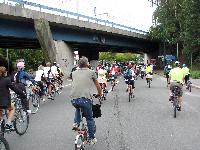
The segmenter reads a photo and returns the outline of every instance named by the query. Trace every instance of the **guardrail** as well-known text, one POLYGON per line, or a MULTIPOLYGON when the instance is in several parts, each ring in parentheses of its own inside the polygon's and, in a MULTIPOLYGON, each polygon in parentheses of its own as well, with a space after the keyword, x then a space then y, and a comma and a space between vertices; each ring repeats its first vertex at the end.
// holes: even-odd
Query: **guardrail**
MULTIPOLYGON (((96 18, 84 15, 72 12, 60 9, 47 6, 35 3, 22 0, 6 0, 9 2, 13 2, 17 3, 21 6, 25 8, 25 6, 30 6, 34 7, 39 8, 39 9, 42 13, 42 10, 46 10, 54 12, 61 13, 67 15, 67 17, 72 18, 74 17, 72 17, 73 15, 76 19, 80 20, 84 19, 84 21, 87 20, 89 22, 100 24, 102 25, 103 24, 106 26, 111 26, 111 27, 120 29, 132 32, 134 32, 142 34, 147 34, 148 32, 134 28, 123 25, 117 23, 111 22, 110 21, 96 18)), ((5 4, 5 0, 3 1, 5 4)), ((11 3, 7 3, 8 5, 11 3)))

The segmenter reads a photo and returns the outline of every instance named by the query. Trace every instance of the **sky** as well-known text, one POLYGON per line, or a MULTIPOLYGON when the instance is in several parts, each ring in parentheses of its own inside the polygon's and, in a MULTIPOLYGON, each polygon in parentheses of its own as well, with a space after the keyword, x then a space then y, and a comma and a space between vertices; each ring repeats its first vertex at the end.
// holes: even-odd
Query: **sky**
POLYGON ((25 1, 30 1, 32 2, 41 4, 66 10, 93 17, 95 17, 95 13, 96 11, 96 16, 97 18, 106 20, 124 25, 142 30, 147 31, 148 31, 150 27, 152 24, 152 16, 154 9, 156 8, 151 6, 151 3, 147 0, 27 0, 25 1))

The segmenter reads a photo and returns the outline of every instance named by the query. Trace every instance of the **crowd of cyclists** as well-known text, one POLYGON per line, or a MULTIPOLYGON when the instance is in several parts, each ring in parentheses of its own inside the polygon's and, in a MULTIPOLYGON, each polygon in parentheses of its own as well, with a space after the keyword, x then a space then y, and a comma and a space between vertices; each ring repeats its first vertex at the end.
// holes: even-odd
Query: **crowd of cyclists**
POLYGON ((40 88, 39 90, 39 94, 42 101, 45 101, 45 97, 47 97, 52 100, 54 99, 52 96, 52 88, 55 82, 58 84, 56 91, 57 90, 63 87, 62 84, 63 80, 62 82, 63 75, 62 71, 58 64, 57 65, 55 61, 51 66, 51 63, 47 62, 45 67, 41 63, 38 68, 38 69, 35 73, 35 75, 32 75, 26 71, 25 70, 25 63, 20 61, 16 63, 16 71, 15 71, 10 75, 7 74, 7 70, 4 66, 0 66, 0 113, 4 109, 8 110, 8 118, 5 127, 6 131, 13 130, 13 126, 12 121, 14 116, 15 110, 14 104, 11 101, 12 98, 10 93, 12 93, 11 90, 12 90, 20 97, 24 112, 27 115, 32 113, 31 111, 30 104, 31 106, 30 100, 28 96, 27 91, 29 85, 36 85, 40 88))
MULTIPOLYGON (((134 92, 135 86, 135 82, 138 77, 144 78, 152 80, 153 76, 154 64, 137 64, 133 62, 121 63, 99 63, 96 68, 92 68, 89 63, 87 57, 81 57, 79 61, 77 66, 73 68, 70 77, 72 80, 72 85, 71 100, 72 104, 75 108, 75 116, 72 130, 78 130, 80 125, 81 120, 80 107, 84 113, 87 122, 88 130, 89 135, 88 140, 91 144, 95 144, 97 140, 95 136, 95 123, 93 117, 92 107, 93 101, 93 96, 95 92, 100 97, 105 93, 109 92, 107 88, 110 81, 114 85, 118 84, 117 78, 120 75, 124 77, 124 81, 127 85, 126 92, 128 92, 128 86, 131 85, 132 90, 130 91, 134 92)), ((40 97, 43 102, 47 96, 48 99, 55 100, 51 93, 55 90, 63 89, 63 78, 64 74, 59 66, 60 65, 55 62, 52 64, 48 61, 45 66, 40 64, 34 76, 29 74, 25 69, 25 62, 18 62, 16 65, 16 71, 12 75, 8 75, 5 67, 0 66, 0 110, 1 114, 3 109, 7 109, 8 113, 8 118, 5 127, 6 130, 10 130, 13 129, 12 121, 15 111, 14 105, 12 105, 11 100, 10 90, 13 90, 20 98, 24 109, 26 114, 30 114, 31 112, 29 100, 27 95, 27 91, 28 81, 30 81, 32 85, 37 85, 40 89, 40 97), (54 86, 56 81, 57 86, 54 86)), ((173 90, 174 85, 180 87, 178 111, 181 111, 182 103, 182 94, 183 84, 188 82, 190 75, 188 67, 184 63, 181 68, 181 63, 177 61, 173 64, 167 64, 164 69, 164 73, 167 79, 167 84, 170 84, 170 91, 173 90)), ((172 101, 171 97, 172 93, 170 92, 170 96, 169 100, 172 101)))

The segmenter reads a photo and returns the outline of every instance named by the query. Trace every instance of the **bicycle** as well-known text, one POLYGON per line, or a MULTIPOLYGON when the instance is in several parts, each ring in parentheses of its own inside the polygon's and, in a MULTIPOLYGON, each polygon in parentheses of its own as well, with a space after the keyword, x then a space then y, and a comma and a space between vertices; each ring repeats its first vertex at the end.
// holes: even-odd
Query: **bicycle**
MULTIPOLYGON (((78 134, 76 136, 75 141, 74 145, 75 143, 75 150, 84 150, 85 146, 85 145, 89 143, 90 145, 90 142, 88 138, 89 136, 88 131, 87 124, 85 120, 84 118, 83 120, 84 114, 81 108, 79 108, 81 113, 80 112, 81 116, 81 120, 80 125, 81 128, 79 128, 76 130, 75 130, 78 134)), ((101 117, 101 111, 100 109, 101 105, 95 104, 97 105, 93 105, 92 109, 93 113, 93 118, 96 118, 101 117)), ((95 98, 98 98, 99 96, 100 95, 93 94, 94 99, 95 98)), ((94 133, 96 133, 96 124, 94 128, 94 133)))
POLYGON ((146 76, 147 84, 149 88, 151 87, 152 75, 148 73, 146 76))
MULTIPOLYGON (((29 124, 29 116, 27 112, 23 107, 21 101, 21 99, 15 94, 14 93, 11 99, 14 104, 15 108, 15 111, 13 123, 15 131, 18 135, 22 135, 25 134, 28 128, 29 124)), ((5 120, 3 126, 1 126, 1 130, 4 134, 5 130, 5 120)))
POLYGON ((111 78, 111 90, 113 91, 115 85, 116 85, 115 81, 115 77, 114 74, 111 78))
POLYGON ((173 104, 174 118, 176 118, 177 112, 176 112, 179 107, 178 104, 179 104, 179 100, 177 99, 179 99, 180 91, 181 90, 180 87, 176 86, 174 86, 172 90, 172 97, 171 97, 173 104))
POLYGON ((133 98, 133 92, 132 85, 130 84, 128 84, 128 89, 129 101, 130 103, 130 99, 133 98))
POLYGON ((8 143, 6 139, 2 136, 0 136, 0 150, 10 150, 9 144, 8 143))
POLYGON ((105 83, 100 83, 100 86, 102 90, 103 95, 100 97, 99 98, 99 103, 102 104, 102 101, 106 100, 106 97, 107 93, 105 87, 106 86, 105 83))
POLYGON ((29 101, 30 100, 32 105, 31 109, 31 113, 33 114, 37 113, 38 109, 39 111, 41 97, 40 94, 41 90, 39 86, 37 84, 33 85, 31 84, 28 89, 27 97, 29 101))
POLYGON ((192 83, 189 79, 186 84, 186 89, 189 90, 190 93, 192 90, 192 83))

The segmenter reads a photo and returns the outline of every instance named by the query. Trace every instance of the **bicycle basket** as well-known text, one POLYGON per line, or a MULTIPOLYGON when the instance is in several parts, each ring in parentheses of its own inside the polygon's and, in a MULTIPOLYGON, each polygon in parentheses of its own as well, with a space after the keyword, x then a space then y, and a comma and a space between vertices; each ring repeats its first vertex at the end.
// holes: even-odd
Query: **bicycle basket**
POLYGON ((101 105, 97 104, 96 105, 92 105, 93 117, 94 118, 95 118, 101 117, 102 113, 101 115, 101 107, 100 109, 101 105))

